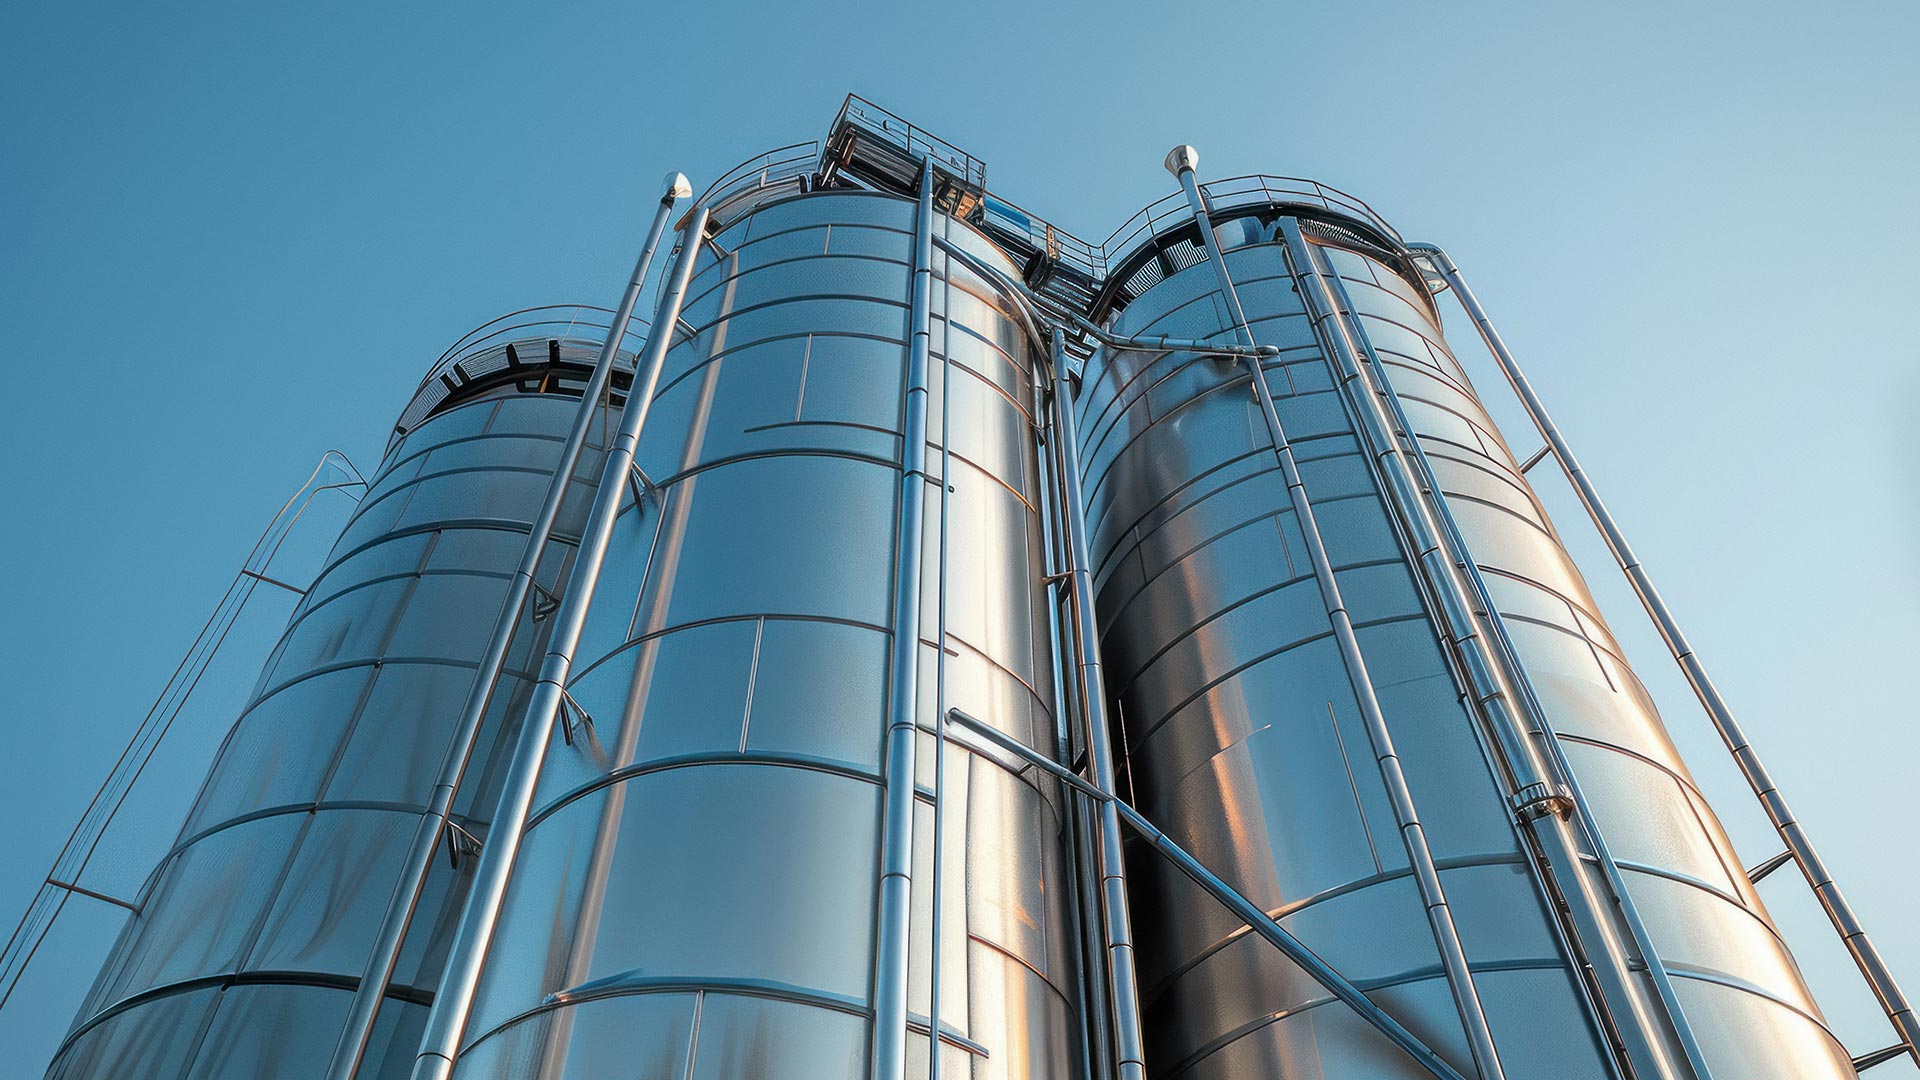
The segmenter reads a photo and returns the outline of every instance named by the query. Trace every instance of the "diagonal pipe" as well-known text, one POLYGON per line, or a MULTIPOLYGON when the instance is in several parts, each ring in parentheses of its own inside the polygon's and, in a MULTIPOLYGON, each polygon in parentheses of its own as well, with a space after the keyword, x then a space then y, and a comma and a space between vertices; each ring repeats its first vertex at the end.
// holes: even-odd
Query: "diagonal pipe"
POLYGON ((450 1074, 470 1014, 479 979, 521 843, 541 769, 566 692, 566 681, 611 539, 637 443, 650 408, 706 227, 708 208, 696 204, 680 234, 678 257, 660 300, 613 443, 608 450, 574 568, 557 611, 548 646, 476 874, 431 1010, 413 1072, 414 1080, 444 1080, 450 1074))
POLYGON ((1177 869, 1248 925, 1252 932, 1263 938, 1395 1045, 1402 1049, 1430 1074, 1442 1080, 1467 1080, 1435 1051, 1378 1006, 1359 989, 1267 913, 1212 872, 1129 805, 1012 738, 956 708, 948 713, 954 723, 1052 776, 1100 804, 1113 807, 1118 817, 1177 869))
MULTIPOLYGON (((1457 1012, 1481 1080, 1503 1080, 1505 1076, 1442 884, 1359 644, 1309 498, 1266 379, 1263 362, 1251 356, 1247 362, 1295 517, 1302 531, 1321 597, 1403 842, 1457 1012)), ((1210 215, 1194 175, 1198 151, 1182 145, 1169 153, 1165 164, 1182 185, 1237 335, 1246 348, 1256 345, 1211 223, 1210 215)))
POLYGON ((1558 463, 1711 720, 1855 962, 1911 1058, 1920 1065, 1920 1020, 1778 789, 1625 536, 1455 264, 1441 248, 1426 244, 1411 244, 1408 249, 1429 259, 1454 293, 1558 463))
POLYGON ((380 1007, 393 977, 408 929, 424 891, 434 854, 451 821, 452 807, 503 673, 505 661, 602 396, 609 390, 615 357, 646 280, 655 251, 675 202, 691 192, 684 174, 670 173, 646 238, 594 366, 547 491, 533 522, 443 761, 426 810, 421 816, 377 935, 327 1071, 327 1080, 353 1080, 367 1051, 380 1007))

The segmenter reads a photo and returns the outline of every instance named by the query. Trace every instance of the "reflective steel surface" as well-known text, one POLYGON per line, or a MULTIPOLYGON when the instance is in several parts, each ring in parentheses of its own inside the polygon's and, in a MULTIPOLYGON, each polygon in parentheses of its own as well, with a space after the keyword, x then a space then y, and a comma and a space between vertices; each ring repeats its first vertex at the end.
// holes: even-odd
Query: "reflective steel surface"
MULTIPOLYGON (((703 255, 683 317, 692 334, 672 349, 637 460, 653 486, 621 520, 579 652, 571 694, 592 721, 551 751, 455 1076, 603 1076, 726 1077, 868 1075, 881 817, 881 768, 915 204, 863 192, 826 192, 769 203, 730 223, 703 255)), ((926 1016, 938 955, 942 1076, 1070 1077, 1078 1051, 1076 960, 1058 785, 1014 764, 935 744, 930 734, 942 709, 960 707, 1050 754, 1058 745, 1049 623, 1042 584, 1039 473, 1031 430, 1033 360, 1023 336, 986 283, 934 256, 929 443, 918 714, 920 744, 912 884, 909 1075, 927 1074, 926 1016), (932 861, 937 753, 944 861, 932 861), (937 872, 942 909, 937 953, 929 937, 937 872)), ((1013 271, 983 239, 941 214, 935 233, 1013 271)))
MULTIPOLYGON (((113 952, 49 1074, 53 1079, 319 1077, 337 1037, 495 616, 578 403, 574 397, 518 394, 508 388, 429 418, 396 443, 265 667, 251 700, 223 746, 177 843, 142 891, 141 908, 113 952)), ((444 856, 436 860, 376 1029, 364 1077, 404 1076, 461 902, 465 879, 444 856)), ((500 748, 521 705, 544 626, 529 622, 509 652, 505 677, 452 817, 464 830, 483 841, 500 748)), ((591 494, 577 482, 561 514, 539 581, 554 590, 591 494)), ((521 341, 520 350, 544 356, 547 344, 521 341)))
MULTIPOLYGON (((1419 257, 1370 207, 1314 182, 1255 176, 1197 186, 1186 147, 1182 195, 1150 205, 1103 246, 1084 243, 988 192, 982 162, 853 97, 825 141, 766 153, 720 179, 679 228, 700 235, 681 319, 653 342, 658 384, 617 371, 611 405, 589 434, 464 781, 410 930, 375 1028, 359 1077, 408 1077, 437 992, 431 1061, 461 1079, 1113 1080, 1142 1073, 1157 1080, 1391 1080, 1431 1075, 1592 1080, 1818 1080, 1856 1075, 1532 489, 1445 342, 1419 257), (579 645, 543 684, 512 785, 502 782, 553 622, 578 629, 568 576, 588 605, 579 645), (613 429, 626 394, 650 406, 626 483, 606 492, 581 550, 595 479, 627 472, 613 429), (496 927, 466 892, 501 789, 534 796, 524 832, 510 798, 476 896, 506 894, 496 927), (1063 366, 1087 356, 1073 401, 1049 400, 1048 333, 1063 366), (468 908, 494 926, 446 959, 468 908), (1123 817, 1145 842, 1111 860, 1123 817), (1193 348, 1247 336, 1237 356, 1193 348), (1091 627, 1069 600, 1093 594, 1091 627)), ((517 311, 464 337, 423 380, 362 503, 298 608, 47 1075, 51 1080, 313 1078, 324 1075, 423 813, 605 330, 590 309, 517 311)))
MULTIPOLYGON (((1086 483, 1109 679, 1118 702, 1135 805, 1460 1066, 1471 1064, 1423 912, 1331 635, 1244 366, 1218 359, 1102 351, 1090 362, 1081 399, 1086 483)), ((1382 256, 1325 248, 1414 428, 1596 818, 1716 1077, 1852 1076, 1720 829, 1705 807, 1533 494, 1445 345, 1428 295, 1382 256)), ((1215 228, 1256 340, 1283 348, 1265 372, 1332 559, 1509 1075, 1607 1077, 1613 1067, 1540 895, 1375 479, 1292 281, 1270 215, 1222 221, 1215 228)), ((1157 1077, 1376 1077, 1418 1074, 1191 885, 1140 859, 1135 879, 1151 1074, 1157 1077)), ((1116 331, 1230 340, 1232 328, 1210 267, 1191 262, 1135 298, 1116 319, 1116 331)))

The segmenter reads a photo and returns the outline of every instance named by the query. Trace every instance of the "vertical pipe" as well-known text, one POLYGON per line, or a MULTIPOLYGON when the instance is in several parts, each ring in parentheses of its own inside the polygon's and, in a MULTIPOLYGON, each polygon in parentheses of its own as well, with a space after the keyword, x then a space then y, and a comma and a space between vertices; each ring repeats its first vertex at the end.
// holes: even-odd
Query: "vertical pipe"
POLYGON ((1556 745, 1542 715, 1521 692, 1524 676, 1505 662, 1512 656, 1492 607, 1478 603, 1461 570, 1474 564, 1463 552, 1449 549, 1451 517, 1435 491, 1432 506, 1424 499, 1382 400, 1338 318, 1339 308, 1294 218, 1281 218, 1280 225, 1307 312, 1337 367, 1342 393, 1363 395, 1353 402, 1363 434, 1388 484, 1387 494, 1419 550, 1419 566, 1434 584, 1449 637, 1463 660, 1481 713, 1505 752, 1513 775, 1512 805, 1558 882, 1559 897, 1608 1004, 1608 1018, 1636 1076, 1707 1078, 1707 1068, 1615 868, 1607 859, 1579 801, 1565 791, 1556 745), (1572 829, 1576 826, 1595 842, 1605 894, 1595 889, 1572 829), (1652 1001, 1636 991, 1637 969, 1644 969, 1654 992, 1652 1001), (1677 1060, 1668 1040, 1676 1044, 1685 1061, 1677 1060))
POLYGON ((900 1080, 904 1076, 909 966, 916 722, 926 486, 931 479, 926 472, 933 204, 933 175, 931 159, 923 163, 916 220, 909 320, 908 368, 905 381, 902 472, 900 484, 889 668, 889 699, 874 981, 873 1077, 877 1080, 900 1080))
MULTIPOLYGON (((952 401, 952 365, 943 350, 941 365, 942 407, 938 563, 936 655, 934 774, 932 784, 933 809, 929 928, 929 1080, 941 1080, 942 1067, 940 1041, 942 959, 943 881, 945 856, 945 780, 947 740, 947 630, 949 614, 949 589, 948 560, 951 536, 951 495, 953 491, 952 411, 946 404, 952 401)), ((950 308, 952 275, 948 273, 941 282, 950 308)), ((931 256, 931 240, 929 236, 929 267, 931 256)))
POLYGON ((645 423, 706 228, 708 208, 697 204, 681 233, 678 256, 660 300, 613 443, 608 450, 574 568, 557 611, 548 646, 456 936, 450 950, 413 1072, 414 1080, 444 1080, 451 1071, 518 852, 555 721, 564 698, 567 678, 613 531, 637 443, 645 423))
POLYGON ((643 246, 583 392, 582 399, 541 506, 533 522, 444 758, 426 810, 420 820, 328 1067, 327 1080, 352 1080, 363 1060, 383 998, 392 979, 408 928, 423 893, 432 859, 450 819, 453 802, 477 741, 539 566, 567 492, 600 398, 607 392, 616 355, 644 285, 655 251, 676 200, 692 192, 685 175, 670 173, 643 246))
POLYGON ((1920 1065, 1920 1020, 1785 801, 1641 563, 1527 379, 1452 260, 1437 246, 1414 244, 1409 249, 1429 257, 1460 302, 1533 423, 1546 442, 1633 589, 1796 862, 1913 1060, 1920 1065))
MULTIPOLYGON (((1247 357, 1264 418, 1286 485, 1291 505, 1304 537, 1318 587, 1403 841, 1457 1011, 1481 1080, 1504 1080, 1504 1073, 1438 873, 1361 651, 1308 496, 1266 380, 1261 357, 1247 357)), ((1241 343, 1249 348, 1256 345, 1210 221, 1210 216, 1193 174, 1198 154, 1190 147, 1179 147, 1169 154, 1167 163, 1182 185, 1241 343)))
MULTIPOLYGON (((1089 1080, 1115 1080, 1111 1000, 1108 984, 1104 923, 1099 887, 1095 803, 1070 797, 1065 802, 1076 896, 1076 951, 1081 972, 1080 986, 1083 1038, 1087 1053, 1085 1073, 1089 1080)), ((1049 630, 1056 662, 1054 676, 1055 703, 1061 734, 1058 761, 1073 762, 1077 747, 1086 747, 1086 729, 1080 704, 1077 665, 1068 657, 1077 655, 1070 615, 1073 594, 1064 524, 1068 510, 1061 484, 1067 467, 1052 406, 1044 404, 1036 375, 1035 418, 1046 416, 1048 462, 1041 475, 1047 498, 1047 553, 1049 630)), ((1002 284, 1014 304, 1025 303, 1023 296, 1002 284)), ((1043 393, 1049 398, 1058 391, 1050 385, 1043 393)))
MULTIPOLYGON (((1072 413, 1066 375, 1064 332, 1056 326, 1052 331, 1052 420, 1057 441, 1056 456, 1074 623, 1076 686, 1093 783, 1104 793, 1114 791, 1115 773, 1105 709, 1106 694, 1099 654, 1075 420, 1072 413)), ((1099 803, 1097 858, 1117 1070, 1119 1080, 1146 1080, 1136 972, 1119 816, 1112 800, 1099 803)))

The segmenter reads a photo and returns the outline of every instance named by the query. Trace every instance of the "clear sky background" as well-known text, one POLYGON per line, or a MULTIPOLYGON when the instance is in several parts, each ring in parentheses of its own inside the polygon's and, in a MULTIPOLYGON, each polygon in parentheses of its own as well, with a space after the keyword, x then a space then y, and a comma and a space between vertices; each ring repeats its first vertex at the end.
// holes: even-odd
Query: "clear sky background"
MULTIPOLYGON (((324 5, 5 4, 0 17, 0 332, 9 376, 0 401, 0 506, 0 918, 9 930, 64 836, 272 512, 329 446, 369 469, 424 367, 466 327, 530 303, 615 301, 666 169, 706 182, 761 149, 820 136, 845 92, 855 90, 986 160, 993 190, 1097 240, 1139 206, 1174 190, 1159 161, 1174 142, 1199 146, 1203 179, 1259 171, 1315 177, 1363 196, 1404 233, 1449 247, 1534 379, 1909 991, 1920 991, 1920 928, 1914 924, 1915 651, 1920 645, 1920 472, 1912 444, 1920 348, 1911 330, 1920 210, 1920 6, 1864 4, 891 4, 324 5)), ((1564 490, 1547 483, 1549 503, 1750 864, 1778 850, 1702 717, 1564 490)), ((1763 889, 1855 1053, 1889 1040, 1790 869, 1763 889)), ((213 677, 182 745, 149 779, 191 791, 249 676, 213 677)), ((1457 314, 1450 335, 1490 400, 1506 392, 1457 314)), ((284 606, 232 648, 257 669, 284 606)), ((1497 412, 1521 454, 1539 442, 1509 408, 1497 412)), ((37 1063, 4 1054, 0 1074, 38 1075, 37 1063)))

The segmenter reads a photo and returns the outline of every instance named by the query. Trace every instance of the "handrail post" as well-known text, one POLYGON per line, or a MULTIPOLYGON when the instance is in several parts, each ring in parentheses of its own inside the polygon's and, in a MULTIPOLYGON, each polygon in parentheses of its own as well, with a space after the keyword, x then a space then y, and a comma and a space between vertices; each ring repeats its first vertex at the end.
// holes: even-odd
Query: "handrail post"
POLYGON ((655 318, 622 412, 620 427, 608 451, 572 573, 557 611, 548 646, 455 939, 452 943, 413 1072, 414 1080, 444 1080, 451 1072, 522 840, 541 769, 565 693, 566 682, 624 496, 625 479, 646 420, 706 228, 707 207, 696 204, 680 234, 678 258, 659 300, 655 318))
POLYGON ((1554 457, 1667 646, 1808 883, 1913 1060, 1920 1065, 1920 1020, 1799 824, 1637 556, 1494 326, 1446 252, 1434 245, 1411 244, 1409 250, 1429 258, 1453 292, 1554 457))
MULTIPOLYGON (((1436 867, 1408 787, 1313 510, 1265 376, 1263 360, 1256 355, 1245 358, 1295 517, 1302 531, 1319 590, 1393 811, 1458 1015, 1481 1080, 1504 1080, 1504 1073, 1436 867)), ((1209 211, 1195 179, 1196 151, 1188 145, 1170 151, 1166 163, 1181 184, 1241 344, 1250 348, 1256 344, 1210 221, 1209 211)))
POLYGON ((351 1080, 358 1072, 412 919, 425 888, 433 856, 451 819, 453 803, 476 745, 530 591, 566 495, 600 398, 610 387, 613 365, 674 203, 691 192, 685 175, 675 172, 668 176, 648 233, 591 374, 542 503, 534 519, 445 755, 427 808, 420 819, 328 1068, 327 1080, 351 1080))

